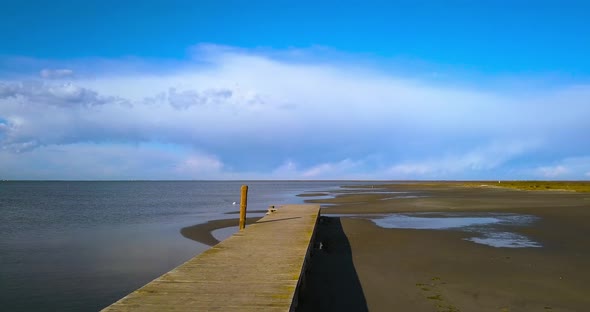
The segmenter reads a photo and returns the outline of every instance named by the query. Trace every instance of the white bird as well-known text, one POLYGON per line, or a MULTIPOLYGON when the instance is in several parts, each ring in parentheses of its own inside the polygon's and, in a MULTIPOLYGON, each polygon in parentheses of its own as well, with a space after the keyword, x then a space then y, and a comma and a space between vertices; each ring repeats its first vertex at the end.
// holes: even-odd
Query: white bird
POLYGON ((236 205, 236 202, 233 202, 232 205, 236 205))

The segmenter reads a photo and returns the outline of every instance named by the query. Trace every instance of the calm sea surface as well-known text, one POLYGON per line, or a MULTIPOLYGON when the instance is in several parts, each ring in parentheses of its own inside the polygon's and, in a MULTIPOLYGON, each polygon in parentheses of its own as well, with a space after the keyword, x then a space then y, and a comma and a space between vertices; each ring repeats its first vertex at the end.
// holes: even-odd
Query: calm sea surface
POLYGON ((239 209, 240 185, 249 184, 248 210, 266 209, 270 204, 302 203, 304 198, 294 196, 300 193, 335 189, 344 184, 363 184, 356 182, 295 182, 273 181, 263 182, 217 181, 213 182, 188 181, 184 182, 0 182, 0 306, 3 311, 93 311, 101 309, 208 248, 209 247, 183 237, 180 233, 181 228, 211 220, 237 217, 227 213, 239 209))

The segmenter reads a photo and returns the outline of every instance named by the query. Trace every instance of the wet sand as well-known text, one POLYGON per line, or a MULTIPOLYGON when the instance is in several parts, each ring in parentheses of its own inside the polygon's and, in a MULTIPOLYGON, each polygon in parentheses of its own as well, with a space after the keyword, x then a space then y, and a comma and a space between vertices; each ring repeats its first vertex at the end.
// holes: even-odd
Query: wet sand
POLYGON ((302 197, 318 197, 331 195, 328 193, 302 193, 304 194, 299 194, 295 196, 302 197))
MULTIPOLYGON (((187 238, 209 246, 213 246, 221 242, 215 238, 212 234, 212 232, 219 229, 237 226, 240 223, 238 218, 233 219, 229 219, 213 220, 206 223, 193 225, 193 226, 186 227, 181 229, 180 232, 183 236, 187 238)), ((254 223, 262 217, 252 217, 250 218, 246 218, 246 225, 254 223)))
POLYGON ((531 225, 517 228, 517 232, 542 244, 543 248, 496 248, 464 240, 470 234, 457 230, 425 230, 380 228, 371 221, 363 218, 331 217, 318 225, 317 239, 323 242, 322 250, 316 248, 311 264, 307 287, 302 294, 300 311, 341 311, 348 306, 357 311, 369 310, 374 311, 590 311, 590 193, 582 193, 551 191, 524 191, 487 187, 465 187, 443 183, 391 185, 384 189, 354 188, 335 192, 337 198, 307 201, 331 204, 322 209, 322 214, 357 214, 403 212, 509 212, 538 216, 538 220, 531 225))

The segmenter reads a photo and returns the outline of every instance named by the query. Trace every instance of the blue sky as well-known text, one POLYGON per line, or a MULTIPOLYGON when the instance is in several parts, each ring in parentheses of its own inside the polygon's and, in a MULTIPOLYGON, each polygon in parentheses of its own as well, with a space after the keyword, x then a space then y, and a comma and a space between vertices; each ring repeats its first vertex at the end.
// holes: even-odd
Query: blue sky
POLYGON ((582 1, 392 1, 384 2, 336 1, 142 1, 3 1, 0 21, 0 178, 7 179, 590 179, 590 22, 587 18, 590 5, 582 1))

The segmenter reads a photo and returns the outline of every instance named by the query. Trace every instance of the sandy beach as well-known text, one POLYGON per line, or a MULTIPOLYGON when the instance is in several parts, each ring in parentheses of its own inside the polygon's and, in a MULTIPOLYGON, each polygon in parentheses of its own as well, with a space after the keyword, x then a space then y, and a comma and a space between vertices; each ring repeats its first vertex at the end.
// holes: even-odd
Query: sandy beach
POLYGON ((333 199, 309 200, 331 205, 322 209, 322 214, 384 214, 402 212, 478 212, 526 214, 538 217, 530 226, 518 227, 515 231, 540 243, 542 248, 497 248, 464 240, 473 234, 459 230, 428 230, 381 228, 368 218, 332 217, 319 224, 317 239, 323 241, 324 249, 317 251, 312 261, 309 284, 304 294, 300 311, 340 311, 350 306, 356 311, 368 310, 373 311, 585 311, 590 309, 590 238, 590 194, 553 191, 522 191, 484 186, 467 188, 454 184, 406 184, 389 186, 377 192, 369 187, 337 190, 333 199))
MULTIPOLYGON (((467 187, 458 183, 408 183, 387 185, 345 187, 336 191, 302 194, 308 203, 322 203, 322 216, 316 232, 316 246, 298 311, 483 311, 585 311, 590 309, 590 224, 590 194, 562 191, 523 191, 486 185, 467 187), (399 213, 445 213, 475 215, 500 214, 534 217, 535 222, 509 229, 539 244, 536 248, 498 248, 466 240, 475 234, 461 229, 414 229, 384 228, 376 225, 371 216, 379 217, 399 213), (314 199, 314 198, 331 194, 334 198, 314 199)), ((211 234, 213 230, 237 225, 238 219, 214 220, 180 230, 183 236, 211 246, 219 242, 211 234)), ((259 218, 249 218, 248 223, 254 222, 259 218)))

